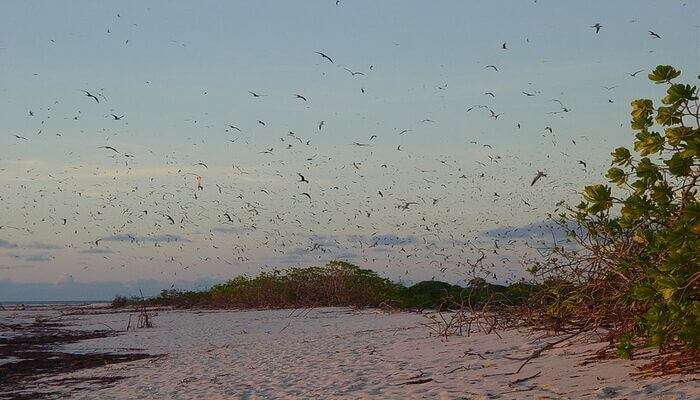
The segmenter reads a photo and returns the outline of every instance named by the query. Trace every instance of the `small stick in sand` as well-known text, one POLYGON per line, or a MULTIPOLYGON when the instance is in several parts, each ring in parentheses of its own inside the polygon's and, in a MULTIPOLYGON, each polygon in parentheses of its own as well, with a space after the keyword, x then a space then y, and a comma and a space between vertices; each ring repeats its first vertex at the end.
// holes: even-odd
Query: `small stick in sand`
POLYGON ((569 335, 568 335, 561 339, 553 342, 548 343, 542 347, 534 351, 530 356, 524 358, 520 358, 504 357, 512 360, 524 361, 523 363, 514 374, 518 374, 522 370, 524 366, 532 360, 540 356, 544 352, 553 348, 554 346, 572 338, 578 335, 584 331, 582 330, 569 335))
POLYGON ((291 325, 291 322, 289 323, 280 330, 279 333, 281 333, 291 325))
POLYGON ((537 377, 541 374, 542 371, 537 372, 537 373, 530 376, 518 379, 515 380, 509 383, 509 386, 513 386, 527 381, 533 379, 537 377))
POLYGON ((444 375, 448 375, 457 371, 461 369, 466 369, 466 367, 464 366, 461 366, 454 368, 444 374, 444 375))
POLYGON ((482 355, 479 353, 469 351, 465 351, 464 353, 465 357, 467 355, 478 356, 480 359, 485 360, 487 359, 482 355))
POLYGON ((425 378, 427 379, 422 379, 412 380, 405 382, 399 384, 398 386, 409 385, 422 384, 427 383, 433 381, 433 378, 425 378))

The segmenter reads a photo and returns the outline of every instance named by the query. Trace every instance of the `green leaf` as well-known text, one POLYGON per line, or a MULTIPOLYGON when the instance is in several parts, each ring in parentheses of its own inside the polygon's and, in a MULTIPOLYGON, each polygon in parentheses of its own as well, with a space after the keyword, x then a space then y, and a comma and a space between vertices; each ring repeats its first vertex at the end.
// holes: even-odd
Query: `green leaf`
POLYGON ((624 205, 621 209, 621 214, 624 218, 628 220, 633 221, 637 220, 641 218, 649 212, 651 208, 649 202, 642 197, 637 195, 634 195, 629 197, 624 201, 624 205))
POLYGON ((645 157, 638 163, 635 169, 636 175, 644 180, 649 183, 652 183, 660 179, 661 179, 661 174, 659 171, 658 166, 652 163, 650 159, 645 157))
POLYGON ((669 105, 678 103, 683 101, 687 101, 696 100, 697 98, 696 94, 697 88, 694 86, 679 84, 672 84, 667 91, 667 95, 662 99, 662 103, 669 105))
POLYGON ((700 137, 696 136, 688 140, 687 144, 681 154, 684 157, 689 158, 691 157, 700 158, 700 137))
POLYGON ((688 127, 679 126, 677 127, 667 128, 665 131, 666 140, 669 145, 674 146, 678 146, 681 142, 693 137, 693 134, 698 135, 698 131, 694 131, 692 128, 688 127))
POLYGON ((634 190, 634 194, 636 195, 640 195, 647 191, 649 185, 648 185, 646 181, 642 179, 641 179, 634 181, 631 185, 634 190))
POLYGON ((630 334, 625 334, 621 336, 621 337, 619 342, 616 347, 617 353, 620 358, 626 359, 630 358, 634 349, 632 342, 632 338, 630 334))
POLYGON ((679 153, 674 153, 670 160, 665 160, 664 163, 668 166, 671 173, 676 176, 687 176, 690 174, 693 163, 693 157, 685 158, 679 153))
POLYGON ((658 65, 648 76, 648 78, 658 84, 665 83, 669 83, 673 79, 677 77, 681 74, 681 71, 677 70, 671 66, 667 65, 658 65))
POLYGON ((656 118, 656 122, 664 126, 668 126, 677 124, 681 123, 682 119, 682 113, 675 107, 660 107, 657 111, 656 118))
POLYGON ((611 188, 601 184, 597 184, 595 185, 587 186, 584 190, 583 196, 586 201, 590 203, 587 209, 589 213, 599 213, 612 207, 611 188))
POLYGON ((662 151, 665 142, 665 138, 660 134, 656 132, 649 132, 645 130, 637 133, 636 138, 637 139, 634 143, 635 150, 639 152, 642 156, 646 156, 652 154, 658 153, 662 151))
POLYGON ((619 147, 614 150, 611 154, 613 158, 613 164, 620 165, 631 165, 631 153, 627 148, 623 147, 619 147))
POLYGON ((611 167, 606 174, 606 176, 610 182, 618 185, 619 186, 623 185, 626 181, 626 175, 622 169, 615 167, 611 167))
POLYGON ((631 124, 632 129, 637 130, 642 130, 652 125, 652 114, 654 110, 652 101, 648 99, 638 99, 631 102, 632 111, 631 112, 632 119, 631 124))
POLYGON ((633 286, 630 292, 630 296, 635 300, 646 301, 653 299, 657 293, 655 289, 651 287, 647 284, 640 283, 634 286, 633 286))
POLYGON ((651 196, 656 203, 663 205, 668 205, 673 198, 673 191, 667 182, 660 182, 654 186, 652 191, 651 196))

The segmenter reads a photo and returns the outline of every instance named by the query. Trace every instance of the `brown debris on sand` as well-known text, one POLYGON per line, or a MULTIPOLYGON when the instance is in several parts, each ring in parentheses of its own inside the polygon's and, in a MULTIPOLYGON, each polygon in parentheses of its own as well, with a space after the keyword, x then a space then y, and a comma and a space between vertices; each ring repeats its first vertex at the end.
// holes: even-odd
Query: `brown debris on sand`
MULTIPOLYGON (((61 374, 113 364, 155 357, 144 353, 117 354, 109 353, 71 353, 58 350, 59 346, 91 339, 115 336, 119 333, 112 330, 69 330, 56 321, 37 319, 33 323, 0 325, 0 332, 10 333, 0 337, 0 359, 10 360, 0 365, 0 399, 35 399, 52 397, 52 393, 39 391, 31 383, 41 378, 47 378, 61 374)), ((61 383, 66 385, 90 382, 96 382, 102 384, 109 384, 126 377, 115 376, 110 378, 81 379, 71 382, 66 381, 61 383)))

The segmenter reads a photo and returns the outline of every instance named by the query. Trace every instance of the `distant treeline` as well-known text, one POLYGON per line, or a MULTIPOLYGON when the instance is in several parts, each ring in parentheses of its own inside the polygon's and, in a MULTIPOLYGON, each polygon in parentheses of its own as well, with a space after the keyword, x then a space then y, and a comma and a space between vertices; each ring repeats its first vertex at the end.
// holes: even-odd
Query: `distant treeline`
POLYGON ((465 287, 438 281, 424 281, 408 287, 381 277, 375 272, 341 261, 333 261, 325 266, 293 268, 263 273, 255 277, 239 276, 225 283, 216 285, 205 291, 189 291, 163 290, 159 296, 148 298, 129 298, 118 296, 112 302, 113 307, 125 307, 137 305, 168 306, 187 308, 293 308, 339 306, 362 307, 385 307, 403 309, 432 309, 479 308, 487 304, 521 304, 536 289, 534 284, 519 283, 508 286, 489 284, 478 278, 473 280, 465 287))

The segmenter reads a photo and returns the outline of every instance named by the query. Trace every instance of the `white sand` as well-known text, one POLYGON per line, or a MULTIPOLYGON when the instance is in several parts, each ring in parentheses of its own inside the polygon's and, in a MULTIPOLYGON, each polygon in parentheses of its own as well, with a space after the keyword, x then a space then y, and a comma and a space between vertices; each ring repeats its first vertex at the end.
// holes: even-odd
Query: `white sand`
MULTIPOLYGON (((700 385, 695 375, 645 379, 630 377, 636 371, 631 361, 615 360, 583 365, 582 361, 601 345, 579 338, 572 345, 556 348, 527 364, 519 374, 513 374, 523 362, 504 358, 527 356, 552 338, 532 343, 539 334, 513 331, 500 332, 502 339, 493 334, 473 334, 469 337, 434 338, 421 323, 427 322, 426 316, 410 313, 389 314, 376 311, 356 311, 324 308, 298 312, 289 318, 290 310, 197 312, 161 311, 154 317, 155 328, 129 331, 119 336, 80 342, 64 348, 77 351, 132 351, 139 349, 165 357, 102 367, 36 381, 37 387, 47 390, 69 390, 70 386, 51 384, 58 379, 117 375, 129 377, 107 386, 88 384, 89 390, 73 391, 70 398, 83 399, 277 399, 285 398, 324 399, 404 399, 425 398, 454 399, 595 398, 618 399, 700 399, 700 385), (521 383, 510 383, 518 379, 531 376, 539 372, 539 376, 521 383), (432 379, 427 383, 409 384, 405 382, 432 379)), ((127 326, 128 314, 101 314, 63 317, 82 329, 105 329, 105 325, 122 330, 127 326)))

